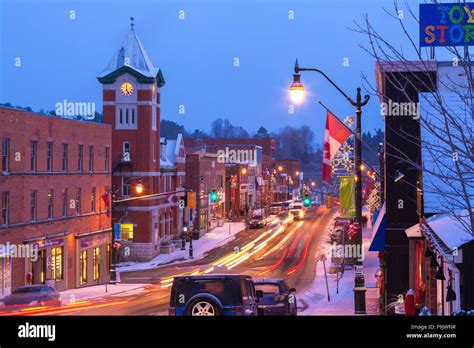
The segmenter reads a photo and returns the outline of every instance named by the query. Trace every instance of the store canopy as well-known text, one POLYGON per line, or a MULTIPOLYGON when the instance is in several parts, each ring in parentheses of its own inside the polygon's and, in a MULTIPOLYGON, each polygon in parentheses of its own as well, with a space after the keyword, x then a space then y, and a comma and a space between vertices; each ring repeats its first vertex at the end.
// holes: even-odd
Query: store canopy
POLYGON ((373 226, 372 235, 372 240, 368 250, 373 252, 380 251, 382 252, 385 251, 385 240, 386 218, 386 208, 384 203, 376 218, 375 223, 373 226))
POLYGON ((408 238, 419 238, 423 237, 422 232, 421 234, 420 224, 418 223, 406 229, 405 232, 408 238))

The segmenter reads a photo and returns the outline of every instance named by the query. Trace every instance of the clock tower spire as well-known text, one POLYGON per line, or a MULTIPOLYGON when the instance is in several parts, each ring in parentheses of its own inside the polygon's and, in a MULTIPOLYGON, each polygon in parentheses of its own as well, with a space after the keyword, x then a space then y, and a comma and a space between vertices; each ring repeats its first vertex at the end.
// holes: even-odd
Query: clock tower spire
MULTIPOLYGON (((135 18, 130 16, 130 30, 110 61, 98 78, 103 87, 103 122, 112 126, 112 147, 111 151, 114 189, 116 199, 132 198, 135 196, 159 193, 160 175, 160 90, 165 83, 161 70, 155 66, 138 38, 135 28, 135 18), (137 192, 136 187, 143 187, 143 192, 137 192)), ((159 250, 158 230, 153 226, 158 226, 157 215, 154 211, 157 201, 140 199, 114 204, 114 221, 120 224, 123 235, 131 237, 133 245, 141 245, 137 252, 143 254, 145 259, 152 255, 154 250, 159 250), (124 233, 122 228, 125 224, 131 231, 124 233)))

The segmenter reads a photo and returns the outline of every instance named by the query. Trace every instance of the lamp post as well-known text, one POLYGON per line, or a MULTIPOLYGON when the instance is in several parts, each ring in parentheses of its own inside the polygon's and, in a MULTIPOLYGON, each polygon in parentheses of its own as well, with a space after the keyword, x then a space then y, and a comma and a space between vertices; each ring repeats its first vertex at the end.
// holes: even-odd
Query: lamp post
MULTIPOLYGON (((304 87, 300 81, 300 71, 310 71, 319 73, 335 87, 355 109, 356 118, 355 127, 355 167, 356 175, 355 198, 356 220, 361 227, 362 225, 362 201, 361 154, 361 125, 362 107, 366 105, 370 98, 370 95, 365 95, 363 101, 361 95, 361 88, 357 88, 355 101, 351 98, 332 80, 321 70, 313 68, 300 68, 298 64, 298 60, 296 60, 294 68, 294 81, 290 88, 290 94, 294 103, 301 103, 304 97, 304 87)), ((365 314, 365 290, 363 273, 361 271, 362 260, 357 257, 356 265, 358 266, 355 272, 355 314, 365 314)), ((358 246, 357 250, 362 251, 362 230, 360 227, 355 240, 358 246)))
POLYGON ((189 241, 190 239, 189 246, 189 258, 192 259, 193 259, 193 234, 192 229, 190 229, 189 236, 189 241))

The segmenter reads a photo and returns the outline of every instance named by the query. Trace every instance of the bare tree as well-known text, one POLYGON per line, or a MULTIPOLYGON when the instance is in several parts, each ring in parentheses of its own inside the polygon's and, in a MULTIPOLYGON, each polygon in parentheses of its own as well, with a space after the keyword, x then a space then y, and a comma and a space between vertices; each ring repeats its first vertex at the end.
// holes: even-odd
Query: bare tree
MULTIPOLYGON (((405 0, 403 8, 394 0, 392 10, 384 10, 392 20, 398 22, 401 36, 407 44, 402 49, 390 42, 372 26, 366 14, 363 23, 356 23, 354 30, 369 39, 366 45, 359 44, 360 48, 374 58, 379 70, 389 72, 394 66, 405 74, 387 74, 387 79, 406 100, 417 104, 416 112, 422 130, 421 145, 423 152, 423 168, 391 144, 385 143, 395 157, 402 163, 423 171, 423 190, 425 195, 435 195, 438 201, 440 213, 446 213, 458 219, 467 233, 474 235, 474 156, 473 128, 474 120, 473 87, 474 86, 471 57, 468 53, 467 47, 446 46, 437 50, 444 50, 452 59, 451 67, 443 70, 438 69, 436 62, 430 58, 428 50, 417 46, 416 41, 408 31, 406 21, 414 21, 419 24, 419 20, 405 0), (407 91, 411 89, 419 90, 418 100, 414 100, 407 91), (402 16, 405 11, 409 16, 402 16), (429 74, 436 70, 437 74, 429 74)), ((381 102, 390 102, 386 96, 380 95, 367 76, 363 74, 366 89, 378 96, 381 102)), ((400 129, 392 130, 415 146, 420 146, 419 140, 400 129)))

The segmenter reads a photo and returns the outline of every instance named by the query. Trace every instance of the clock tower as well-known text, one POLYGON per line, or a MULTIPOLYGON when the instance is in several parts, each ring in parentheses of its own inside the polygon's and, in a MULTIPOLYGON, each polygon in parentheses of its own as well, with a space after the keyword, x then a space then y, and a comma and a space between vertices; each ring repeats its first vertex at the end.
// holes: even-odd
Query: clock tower
POLYGON ((132 17, 131 27, 124 41, 102 73, 97 78, 103 86, 103 122, 112 126, 112 147, 111 152, 114 196, 119 202, 113 204, 113 220, 116 231, 120 230, 120 238, 125 246, 129 245, 134 259, 149 259, 159 253, 160 238, 159 233, 159 209, 162 197, 148 199, 132 199, 140 196, 160 193, 160 90, 165 83, 161 70, 155 67, 136 34, 132 17))

